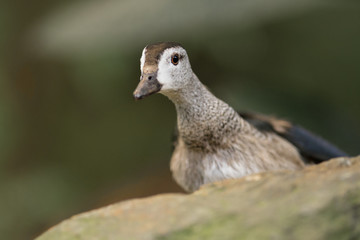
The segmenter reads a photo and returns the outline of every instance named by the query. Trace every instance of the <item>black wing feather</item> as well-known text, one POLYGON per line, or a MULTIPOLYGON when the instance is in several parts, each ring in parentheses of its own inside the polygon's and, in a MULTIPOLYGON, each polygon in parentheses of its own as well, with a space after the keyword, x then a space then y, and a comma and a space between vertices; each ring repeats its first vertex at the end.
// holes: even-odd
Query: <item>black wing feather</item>
POLYGON ((279 120, 275 118, 256 114, 244 113, 239 113, 241 117, 242 117, 260 131, 272 132, 284 138, 294 145, 298 149, 300 153, 306 160, 310 162, 319 163, 335 157, 348 156, 347 154, 325 140, 318 136, 299 126, 286 122, 289 124, 282 130, 278 130, 280 129, 275 126, 278 122, 283 124, 284 120, 279 120))
POLYGON ((284 134, 279 134, 297 147, 302 155, 306 157, 311 159, 314 163, 319 163, 328 159, 338 157, 347 156, 347 154, 339 149, 335 146, 320 137, 313 134, 300 126, 295 125, 288 129, 288 131, 284 134))

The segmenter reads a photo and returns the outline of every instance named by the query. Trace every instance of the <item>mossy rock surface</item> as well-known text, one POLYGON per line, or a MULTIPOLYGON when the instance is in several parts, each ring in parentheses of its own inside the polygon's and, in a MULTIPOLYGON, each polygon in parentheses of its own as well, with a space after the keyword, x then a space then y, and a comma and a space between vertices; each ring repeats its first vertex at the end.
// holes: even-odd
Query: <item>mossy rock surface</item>
POLYGON ((208 185, 193 194, 164 194, 142 199, 136 199, 122 202, 75 216, 50 229, 36 240, 77 240, 144 239, 256 239, 360 239, 360 157, 354 158, 338 158, 321 164, 308 167, 301 171, 282 171, 257 174, 234 180, 229 180, 208 185))

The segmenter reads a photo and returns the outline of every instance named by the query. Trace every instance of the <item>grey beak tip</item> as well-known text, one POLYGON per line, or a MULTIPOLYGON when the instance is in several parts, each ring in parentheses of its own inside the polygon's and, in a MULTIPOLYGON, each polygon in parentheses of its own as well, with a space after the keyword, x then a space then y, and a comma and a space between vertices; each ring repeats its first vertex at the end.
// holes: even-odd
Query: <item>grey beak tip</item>
POLYGON ((133 96, 135 100, 139 100, 143 98, 143 96, 139 94, 133 94, 133 96))

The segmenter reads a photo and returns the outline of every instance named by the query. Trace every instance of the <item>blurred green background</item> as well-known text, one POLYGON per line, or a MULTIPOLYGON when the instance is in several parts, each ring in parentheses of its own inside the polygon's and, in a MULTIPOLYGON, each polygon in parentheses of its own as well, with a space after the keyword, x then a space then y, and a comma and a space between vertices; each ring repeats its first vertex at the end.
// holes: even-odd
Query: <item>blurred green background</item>
POLYGON ((171 102, 159 94, 138 102, 133 101, 132 93, 139 80, 139 59, 144 45, 159 41, 177 41, 187 48, 194 70, 202 81, 219 97, 238 109, 271 114, 291 120, 328 139, 352 155, 359 154, 360 138, 360 6, 358 1, 279 0, 201 1, 129 0, 119 1, 65 1, 18 0, 2 2, 0 10, 0 230, 2 239, 28 239, 36 236, 51 226, 75 214, 125 199, 145 196, 163 192, 177 192, 181 191, 172 180, 168 167, 171 154, 171 137, 175 122, 175 110, 171 102))

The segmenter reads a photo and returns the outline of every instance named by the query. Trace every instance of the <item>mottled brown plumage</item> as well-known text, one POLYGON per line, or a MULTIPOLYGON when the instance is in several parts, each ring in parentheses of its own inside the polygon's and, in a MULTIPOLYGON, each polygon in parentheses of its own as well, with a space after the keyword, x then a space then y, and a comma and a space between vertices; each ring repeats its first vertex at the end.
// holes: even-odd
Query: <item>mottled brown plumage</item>
POLYGON ((140 83, 134 93, 135 98, 139 99, 151 94, 159 92, 165 95, 175 104, 177 115, 178 138, 171 161, 171 170, 176 181, 186 190, 190 192, 194 191, 204 184, 229 178, 238 178, 249 174, 266 171, 284 169, 296 170, 303 168, 306 164, 323 160, 343 153, 321 139, 311 134, 305 130, 286 121, 261 115, 245 114, 239 114, 227 104, 214 96, 198 79, 193 72, 186 51, 178 43, 160 43, 147 46, 144 50, 141 59, 141 69, 142 75, 140 83), (174 55, 179 57, 174 60, 174 55))

